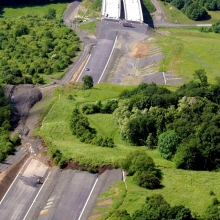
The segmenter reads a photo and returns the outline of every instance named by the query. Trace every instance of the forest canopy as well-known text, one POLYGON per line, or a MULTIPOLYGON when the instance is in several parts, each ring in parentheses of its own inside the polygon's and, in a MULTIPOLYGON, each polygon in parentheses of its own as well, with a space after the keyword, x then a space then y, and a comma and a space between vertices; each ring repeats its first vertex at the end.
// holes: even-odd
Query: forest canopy
POLYGON ((49 18, 54 14, 54 10, 50 10, 48 13, 49 19, 43 19, 36 16, 27 15, 18 19, 0 19, 0 55, 2 58, 0 61, 0 76, 3 82, 8 84, 31 83, 43 83, 43 79, 41 75, 42 74, 50 75, 51 74, 62 72, 72 63, 72 59, 80 49, 79 38, 73 30, 63 25, 62 21, 57 21, 49 18))
POLYGON ((165 88, 158 86, 154 83, 150 84, 142 84, 130 91, 127 90, 121 93, 118 103, 118 107, 113 113, 118 122, 122 137, 133 145, 139 146, 144 145, 149 148, 154 149, 157 145, 162 157, 169 160, 174 160, 177 168, 197 170, 214 170, 220 168, 220 94, 220 85, 218 81, 215 85, 209 85, 206 78, 205 70, 201 69, 194 72, 199 81, 193 81, 180 86, 174 93, 165 88))

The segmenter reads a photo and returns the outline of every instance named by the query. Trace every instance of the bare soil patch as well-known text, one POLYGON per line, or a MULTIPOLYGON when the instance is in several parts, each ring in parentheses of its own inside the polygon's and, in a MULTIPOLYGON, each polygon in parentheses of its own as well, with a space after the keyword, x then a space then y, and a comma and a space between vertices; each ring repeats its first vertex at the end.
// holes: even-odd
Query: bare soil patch
POLYGON ((149 55, 149 45, 147 43, 139 42, 137 43, 135 43, 132 48, 132 51, 130 52, 130 56, 137 58, 143 58, 149 55))

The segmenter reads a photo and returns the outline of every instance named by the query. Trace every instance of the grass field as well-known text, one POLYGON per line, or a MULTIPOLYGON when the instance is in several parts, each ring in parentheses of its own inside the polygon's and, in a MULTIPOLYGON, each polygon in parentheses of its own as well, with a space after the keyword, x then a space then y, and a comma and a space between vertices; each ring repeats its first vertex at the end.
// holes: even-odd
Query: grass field
MULTIPOLYGON (((170 168, 161 168, 164 175, 162 183, 164 187, 160 189, 156 190, 148 190, 140 187, 134 184, 131 177, 126 178, 127 188, 127 194, 122 205, 119 209, 126 209, 130 214, 139 209, 142 204, 144 204, 146 197, 155 194, 161 194, 165 199, 171 206, 178 205, 183 205, 191 209, 192 213, 196 213, 201 216, 204 212, 209 204, 210 205, 214 197, 220 198, 220 188, 218 187, 219 183, 220 173, 210 172, 201 171, 201 172, 192 171, 188 171, 170 168), (210 191, 214 192, 216 196, 210 196, 210 191)), ((119 182, 113 186, 116 188, 120 188, 122 192, 124 185, 119 182)), ((108 189, 111 193, 112 188, 108 189)), ((115 219, 113 217, 109 219, 115 219)), ((102 198, 105 194, 101 196, 102 198)), ((106 196, 108 192, 107 190, 106 196)))
POLYGON ((158 1, 163 9, 165 13, 165 19, 170 22, 182 24, 212 24, 216 22, 220 19, 220 11, 208 11, 208 13, 211 17, 211 19, 203 21, 194 21, 190 19, 184 14, 179 10, 175 8, 172 4, 165 2, 158 1))
POLYGON ((198 29, 194 28, 169 28, 165 29, 161 29, 169 32, 169 36, 157 36, 156 39, 157 42, 161 47, 165 57, 161 63, 161 70, 163 67, 165 71, 170 71, 179 77, 182 77, 188 80, 192 80, 194 71, 198 69, 204 69, 206 70, 209 82, 211 83, 215 82, 216 77, 219 76, 220 62, 219 63, 220 57, 220 39, 219 34, 211 33, 201 33, 198 29))
MULTIPOLYGON (((109 99, 116 98, 120 92, 127 88, 134 88, 114 85, 102 84, 96 85, 92 90, 74 90, 75 84, 69 84, 62 88, 55 89, 54 95, 58 99, 53 99, 54 103, 42 122, 42 126, 38 129, 38 133, 52 146, 60 150, 64 154, 66 158, 70 158, 82 164, 89 164, 92 166, 113 164, 117 166, 121 160, 132 151, 136 150, 138 147, 131 146, 123 140, 122 140, 118 130, 117 125, 112 115, 104 114, 98 114, 88 115, 91 126, 104 136, 108 136, 113 137, 117 146, 112 149, 100 147, 82 143, 72 135, 69 126, 69 122, 72 110, 75 108, 81 109, 84 103, 92 103, 100 100, 104 102, 109 99), (75 100, 67 100, 68 94, 72 94, 75 100)), ((154 193, 161 193, 167 201, 173 206, 182 204, 191 209, 193 213, 202 214, 213 198, 210 194, 211 189, 215 193, 216 197, 220 198, 220 189, 218 185, 220 173, 216 172, 200 172, 180 170, 175 169, 174 163, 166 160, 162 158, 157 150, 148 150, 144 147, 140 147, 147 150, 149 155, 153 158, 156 165, 162 170, 163 174, 162 188, 157 190, 147 190, 134 184, 130 176, 126 180, 128 188, 127 193, 125 196, 124 184, 120 182, 113 185, 110 190, 101 195, 101 199, 106 198, 109 201, 116 192, 120 192, 124 195, 119 195, 108 202, 112 204, 106 208, 111 212, 117 209, 125 209, 130 213, 139 208, 144 203, 146 196, 150 196, 154 193)), ((99 204, 95 209, 96 214, 102 211, 103 207, 99 204)), ((114 219, 114 214, 110 218, 108 219, 114 219)), ((98 219, 103 219, 103 216, 98 219)))
POLYGON ((1 6, 0 10, 4 13, 1 14, 2 17, 9 18, 19 17, 29 15, 36 15, 40 17, 43 17, 47 12, 49 8, 52 8, 56 10, 56 17, 57 19, 61 19, 65 10, 67 6, 67 3, 59 3, 55 4, 50 4, 44 5, 38 6, 40 5, 33 5, 29 6, 23 5, 25 6, 20 5, 17 7, 6 7, 2 8, 1 6))
POLYGON ((87 32, 87 34, 95 34, 95 33, 97 26, 96 21, 92 21, 84 24, 77 25, 77 27, 81 30, 83 30, 87 32))

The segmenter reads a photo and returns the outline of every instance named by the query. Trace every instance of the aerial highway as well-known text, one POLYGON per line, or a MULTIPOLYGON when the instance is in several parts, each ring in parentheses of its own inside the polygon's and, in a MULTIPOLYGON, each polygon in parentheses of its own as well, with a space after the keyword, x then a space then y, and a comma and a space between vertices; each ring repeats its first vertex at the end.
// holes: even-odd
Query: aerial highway
POLYGON ((37 182, 38 178, 41 181, 46 181, 46 177, 48 174, 48 167, 39 161, 35 159, 27 160, 27 166, 25 170, 21 169, 20 173, 19 173, 1 201, 0 206, 1 220, 23 220, 28 213, 31 207, 33 202, 40 191, 43 184, 38 184, 37 182))
POLYGON ((120 18, 121 10, 121 0, 103 0, 102 3, 102 14, 103 18, 114 19, 118 20, 120 18))
POLYGON ((141 5, 140 0, 123 0, 124 6, 125 16, 125 20, 133 22, 138 22, 143 23, 143 16, 142 9, 141 5))

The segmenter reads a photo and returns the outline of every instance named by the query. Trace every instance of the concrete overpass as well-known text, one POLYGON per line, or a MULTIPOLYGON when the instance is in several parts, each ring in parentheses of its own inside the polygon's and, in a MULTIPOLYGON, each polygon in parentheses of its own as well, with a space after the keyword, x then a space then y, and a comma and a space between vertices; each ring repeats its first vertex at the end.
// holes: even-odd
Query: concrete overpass
POLYGON ((138 22, 143 23, 143 16, 140 0, 123 0, 125 15, 125 20, 133 22, 138 22))
POLYGON ((102 13, 103 19, 112 19, 119 20, 121 12, 121 0, 103 0, 102 3, 102 13))

